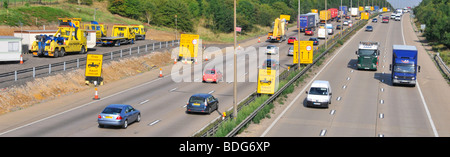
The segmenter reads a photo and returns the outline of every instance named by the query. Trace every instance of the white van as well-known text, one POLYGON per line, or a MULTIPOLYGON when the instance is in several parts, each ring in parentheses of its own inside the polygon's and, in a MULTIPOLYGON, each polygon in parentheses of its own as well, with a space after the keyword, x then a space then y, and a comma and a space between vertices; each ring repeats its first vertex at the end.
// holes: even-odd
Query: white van
POLYGON ((328 108, 329 104, 331 104, 332 94, 331 86, 330 85, 328 81, 320 80, 315 80, 312 84, 309 90, 309 91, 310 92, 306 91, 307 96, 306 99, 306 106, 309 107, 323 107, 328 108))
POLYGON ((318 33, 318 38, 321 39, 325 39, 326 37, 326 29, 324 28, 319 28, 318 33))

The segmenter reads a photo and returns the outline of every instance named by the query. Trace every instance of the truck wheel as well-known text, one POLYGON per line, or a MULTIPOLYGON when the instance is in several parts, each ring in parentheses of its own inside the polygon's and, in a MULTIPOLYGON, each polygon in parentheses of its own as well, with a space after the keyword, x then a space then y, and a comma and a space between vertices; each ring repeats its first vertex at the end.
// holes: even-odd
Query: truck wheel
POLYGON ((64 48, 62 48, 61 47, 60 52, 61 56, 60 54, 61 57, 65 55, 65 53, 66 53, 64 48))
POLYGON ((82 46, 81 49, 80 54, 84 54, 88 52, 86 51, 84 46, 82 46))
POLYGON ((120 46, 120 41, 116 41, 115 44, 116 47, 120 46))
POLYGON ((59 57, 59 51, 56 50, 53 52, 54 56, 52 57, 57 58, 59 57))
POLYGON ((61 51, 57 52, 60 54, 57 54, 61 57, 63 57, 65 54, 65 52, 61 51))

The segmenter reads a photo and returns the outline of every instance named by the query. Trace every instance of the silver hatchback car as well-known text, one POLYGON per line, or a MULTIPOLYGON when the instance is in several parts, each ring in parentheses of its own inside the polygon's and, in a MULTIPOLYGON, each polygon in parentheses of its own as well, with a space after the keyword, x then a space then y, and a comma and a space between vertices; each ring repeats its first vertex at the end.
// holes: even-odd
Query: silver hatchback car
POLYGON ((119 104, 111 104, 106 107, 98 116, 98 123, 100 128, 104 127, 106 125, 116 126, 120 126, 125 129, 127 128, 130 123, 135 122, 139 122, 141 119, 140 111, 136 109, 129 105, 119 104))

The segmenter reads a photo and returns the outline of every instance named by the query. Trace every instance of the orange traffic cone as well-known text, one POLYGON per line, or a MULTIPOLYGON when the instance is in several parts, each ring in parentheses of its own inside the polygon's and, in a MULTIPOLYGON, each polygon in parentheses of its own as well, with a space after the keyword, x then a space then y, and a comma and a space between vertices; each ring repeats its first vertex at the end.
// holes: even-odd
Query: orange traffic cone
POLYGON ((175 65, 177 63, 177 59, 175 57, 174 62, 175 65))
POLYGON ((21 53, 20 58, 20 64, 23 64, 23 58, 21 53))
POLYGON ((95 95, 93 99, 94 100, 99 100, 100 99, 98 95, 98 91, 97 90, 99 89, 95 88, 95 95))
POLYGON ((208 61, 208 57, 209 56, 205 55, 205 61, 208 61))
POLYGON ((196 57, 195 60, 195 64, 198 64, 197 59, 196 57))
POLYGON ((258 41, 259 44, 261 41, 259 36, 258 41))
POLYGON ((159 76, 160 78, 163 77, 162 72, 162 68, 160 68, 160 72, 159 76))

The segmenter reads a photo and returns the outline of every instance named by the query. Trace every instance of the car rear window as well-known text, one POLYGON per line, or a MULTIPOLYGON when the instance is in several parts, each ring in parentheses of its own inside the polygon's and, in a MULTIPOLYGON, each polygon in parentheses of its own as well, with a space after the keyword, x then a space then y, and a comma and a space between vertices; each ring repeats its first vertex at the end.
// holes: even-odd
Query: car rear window
POLYGON ((207 70, 206 69, 205 74, 215 74, 215 71, 211 70, 207 70))
POLYGON ((205 100, 205 98, 201 97, 192 96, 191 98, 190 96, 189 103, 203 103, 205 100))
POLYGON ((295 37, 291 37, 288 39, 295 39, 295 37))
POLYGON ((102 113, 107 114, 116 114, 116 115, 121 113, 122 109, 118 108, 114 108, 108 107, 104 109, 102 113))

